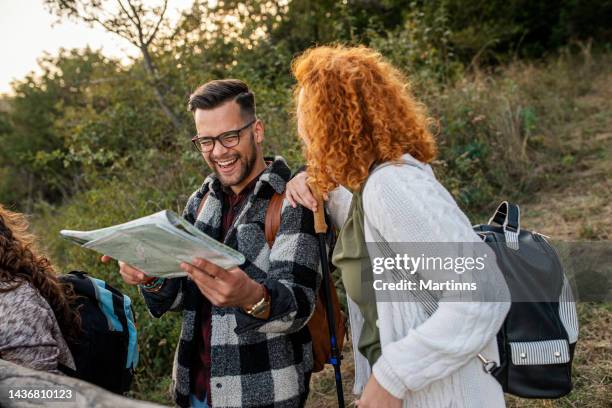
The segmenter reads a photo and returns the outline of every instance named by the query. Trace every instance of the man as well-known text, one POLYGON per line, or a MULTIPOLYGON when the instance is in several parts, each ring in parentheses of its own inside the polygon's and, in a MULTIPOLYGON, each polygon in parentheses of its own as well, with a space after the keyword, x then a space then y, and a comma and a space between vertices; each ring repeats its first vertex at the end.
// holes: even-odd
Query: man
POLYGON ((180 266, 189 274, 187 278, 151 280, 141 271, 120 262, 120 273, 128 284, 139 284, 148 308, 155 318, 170 310, 183 312, 182 331, 175 359, 173 373, 175 401, 180 406, 247 407, 302 407, 307 397, 312 361, 311 339, 306 324, 314 309, 316 292, 321 280, 318 270, 318 250, 312 213, 300 206, 294 207, 283 202, 279 229, 271 249, 265 239, 265 213, 273 195, 283 193, 291 171, 279 156, 267 164, 263 156, 264 125, 256 116, 254 95, 242 81, 229 79, 209 82, 198 88, 190 97, 189 109, 193 112, 198 135, 192 140, 213 172, 189 198, 183 216, 202 231, 244 254, 247 262, 234 269, 226 270, 200 258, 180 266))

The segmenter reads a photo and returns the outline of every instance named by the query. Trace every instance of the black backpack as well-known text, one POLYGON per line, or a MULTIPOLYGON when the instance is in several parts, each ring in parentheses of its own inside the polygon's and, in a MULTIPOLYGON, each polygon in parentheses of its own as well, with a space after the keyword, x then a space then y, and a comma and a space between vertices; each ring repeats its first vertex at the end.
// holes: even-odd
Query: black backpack
POLYGON ((76 371, 62 365, 58 368, 66 374, 99 386, 117 394, 123 394, 129 390, 138 360, 137 333, 130 298, 100 279, 93 278, 84 272, 74 271, 60 277, 60 281, 72 285, 75 293, 79 296, 75 306, 80 314, 82 326, 82 333, 78 340, 68 342, 76 367, 76 371))
POLYGON ((475 230, 494 251, 510 292, 512 303, 508 314, 497 336, 500 366, 480 355, 485 370, 495 377, 505 392, 524 398, 558 398, 567 394, 572 390, 571 367, 574 351, 578 336, 578 319, 570 285, 565 275, 557 252, 541 234, 525 230, 520 228, 520 210, 517 205, 504 201, 499 206, 488 224, 473 226, 475 230))

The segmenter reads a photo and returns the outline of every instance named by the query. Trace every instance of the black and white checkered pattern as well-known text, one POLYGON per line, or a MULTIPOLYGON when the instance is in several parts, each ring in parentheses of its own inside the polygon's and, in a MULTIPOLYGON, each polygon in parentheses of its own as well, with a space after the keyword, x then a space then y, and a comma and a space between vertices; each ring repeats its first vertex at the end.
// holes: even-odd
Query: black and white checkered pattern
MULTIPOLYGON (((277 156, 260 177, 253 192, 228 232, 224 243, 244 254, 247 260, 241 267, 249 276, 267 287, 271 298, 271 317, 265 321, 253 318, 236 308, 212 307, 211 363, 211 403, 215 407, 298 407, 305 398, 305 374, 312 369, 312 344, 306 324, 314 309, 316 292, 320 283, 318 249, 312 213, 300 206, 293 208, 285 201, 282 208, 280 227, 272 249, 267 246, 264 229, 266 208, 274 193, 282 193, 291 174, 285 160, 277 156)), ((196 358, 194 333, 199 327, 201 304, 203 297, 194 283, 184 278, 168 280, 157 294, 142 291, 150 312, 157 317, 169 310, 182 311, 183 317, 181 334, 175 358, 173 373, 175 401, 181 407, 188 407, 191 384, 190 368, 196 358)), ((212 174, 189 199, 183 216, 201 230, 216 239, 221 237, 222 194, 220 181, 212 174), (201 200, 208 191, 208 198, 198 217, 197 210, 201 200)))

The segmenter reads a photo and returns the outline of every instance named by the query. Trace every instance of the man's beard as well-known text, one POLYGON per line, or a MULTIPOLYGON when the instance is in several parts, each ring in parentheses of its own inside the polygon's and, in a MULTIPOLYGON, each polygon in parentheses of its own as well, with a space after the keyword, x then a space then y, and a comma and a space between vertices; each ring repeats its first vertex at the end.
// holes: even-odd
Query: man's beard
POLYGON ((213 170, 222 185, 226 187, 231 187, 239 184, 249 177, 255 165, 257 157, 256 146, 254 142, 254 134, 251 132, 249 139, 250 145, 249 153, 245 155, 238 153, 228 156, 222 158, 225 159, 239 158, 235 164, 240 166, 237 172, 228 177, 217 170, 217 164, 213 164, 213 170))

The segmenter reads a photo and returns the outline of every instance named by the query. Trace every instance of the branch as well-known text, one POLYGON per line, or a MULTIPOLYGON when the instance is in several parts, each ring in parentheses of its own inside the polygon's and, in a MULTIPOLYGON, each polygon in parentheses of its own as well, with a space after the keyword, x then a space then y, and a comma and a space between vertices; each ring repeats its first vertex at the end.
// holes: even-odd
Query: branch
POLYGON ((139 45, 135 38, 131 34, 128 30, 121 30, 110 25, 96 17, 91 17, 83 16, 84 20, 87 22, 95 22, 99 24, 108 31, 116 34, 127 40, 134 45, 138 47, 139 45))
POLYGON ((164 18, 165 13, 167 9, 168 1, 169 0, 164 0, 164 3, 163 8, 160 14, 159 19, 153 31, 147 40, 145 44, 147 47, 152 42, 156 35, 159 29, 164 18))
POLYGON ((140 43, 139 46, 140 47, 146 46, 144 38, 143 30, 143 26, 137 11, 131 0, 127 0, 127 2, 134 14, 134 18, 137 20, 136 26, 140 43))
MULTIPOLYGON (((72 2, 64 0, 59 0, 60 8, 63 7, 68 11, 67 15, 77 19, 80 18, 85 22, 91 24, 96 23, 100 25, 108 31, 116 34, 127 40, 134 45, 138 46, 138 45, 132 35, 130 35, 129 31, 125 32, 116 28, 111 26, 100 18, 91 13, 86 12, 86 10, 79 12, 78 8, 72 2)), ((62 13, 59 10, 58 13, 62 13)))
POLYGON ((137 26, 137 22, 133 18, 123 4, 124 3, 120 0, 116 0, 122 10, 127 16, 130 21, 136 26, 137 26))

